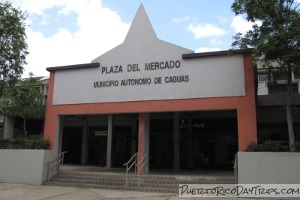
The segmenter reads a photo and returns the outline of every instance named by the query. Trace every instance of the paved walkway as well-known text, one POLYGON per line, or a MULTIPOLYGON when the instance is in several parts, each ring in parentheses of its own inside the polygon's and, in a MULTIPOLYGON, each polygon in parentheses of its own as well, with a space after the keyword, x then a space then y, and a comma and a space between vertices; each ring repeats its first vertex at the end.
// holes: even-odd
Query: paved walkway
MULTIPOLYGON (((178 195, 172 194, 154 193, 138 192, 115 190, 89 189, 85 189, 66 187, 41 186, 37 186, 22 184, 14 184, 0 183, 0 200, 101 200, 108 199, 106 200, 117 199, 135 199, 158 200, 168 200, 191 199, 216 200, 228 200, 233 198, 179 198, 178 195)), ((240 200, 253 200, 249 198, 245 199, 241 198, 235 199, 240 200)))

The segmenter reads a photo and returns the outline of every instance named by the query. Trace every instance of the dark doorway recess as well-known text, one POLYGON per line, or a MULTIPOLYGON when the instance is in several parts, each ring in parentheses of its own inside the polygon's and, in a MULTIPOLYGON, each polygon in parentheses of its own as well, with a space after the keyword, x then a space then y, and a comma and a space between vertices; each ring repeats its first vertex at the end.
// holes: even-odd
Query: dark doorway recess
POLYGON ((99 166, 104 167, 106 166, 106 162, 107 142, 107 133, 108 135, 107 127, 90 127, 89 130, 89 143, 88 160, 88 164, 91 164, 99 166))
POLYGON ((65 154, 64 162, 68 164, 80 164, 81 158, 81 151, 82 131, 83 131, 82 127, 65 127, 63 128, 62 145, 62 151, 66 151, 69 153, 65 154))
POLYGON ((150 118, 150 142, 149 146, 150 150, 150 158, 149 156, 150 169, 174 169, 174 158, 178 157, 180 168, 180 170, 222 169, 232 169, 235 155, 238 149, 238 139, 237 116, 236 110, 223 110, 219 111, 204 111, 182 112, 174 113, 170 112, 166 113, 151 113, 150 118), (174 146, 174 136, 176 132, 179 133, 179 155, 174 155, 175 150, 178 146, 174 146), (174 116, 177 116, 179 120, 175 125, 174 116))

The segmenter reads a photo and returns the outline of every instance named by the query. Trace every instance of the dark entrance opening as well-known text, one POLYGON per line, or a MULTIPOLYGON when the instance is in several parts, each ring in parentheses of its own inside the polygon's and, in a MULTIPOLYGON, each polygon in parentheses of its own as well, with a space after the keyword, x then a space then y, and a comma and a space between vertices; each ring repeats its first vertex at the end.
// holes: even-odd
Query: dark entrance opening
POLYGON ((150 116, 150 141, 149 148, 150 154, 149 161, 150 165, 150 169, 172 169, 173 167, 173 113, 152 113, 150 116))
MULTIPOLYGON (((67 151, 65 162, 69 164, 87 164, 102 167, 106 167, 107 165, 108 131, 109 115, 69 115, 63 117, 63 124, 64 124, 62 136, 62 151, 67 151)), ((111 167, 116 168, 122 168, 124 163, 126 163, 137 150, 138 114, 119 114, 117 115, 113 115, 112 120, 112 132, 111 155, 111 167)))
POLYGON ((150 155, 149 159, 150 169, 174 169, 174 157, 180 158, 179 159, 180 170, 220 169, 232 169, 235 155, 238 149, 237 126, 237 116, 236 111, 231 110, 229 111, 206 111, 171 113, 151 113, 150 118, 150 143, 149 147, 150 155), (179 130, 179 151, 179 155, 174 155, 175 150, 174 149, 178 147, 174 146, 174 137, 176 126, 179 130), (179 119, 178 125, 174 124, 174 114, 177 114, 179 119))
POLYGON ((130 140, 131 128, 129 127, 123 126, 125 127, 119 126, 115 126, 117 127, 114 127, 113 135, 112 152, 113 157, 112 161, 112 167, 118 168, 123 167, 123 164, 127 162, 130 158, 130 140))
POLYGON ((133 154, 137 152, 137 141, 138 119, 138 115, 136 114, 120 114, 118 115, 114 115, 113 120, 112 143, 112 167, 116 168, 120 168, 124 167, 123 164, 127 162, 131 157, 133 154))
POLYGON ((88 135, 89 135, 88 155, 88 164, 91 164, 99 166, 104 167, 106 166, 106 162, 107 144, 107 133, 108 135, 107 127, 105 126, 103 127, 89 127, 88 135))
POLYGON ((68 164, 79 164, 81 160, 81 148, 82 142, 81 144, 82 138, 82 127, 65 127, 63 128, 62 143, 62 151, 66 151, 69 153, 65 154, 64 162, 68 164))
POLYGON ((189 112, 181 113, 180 118, 180 165, 181 169, 195 170, 204 169, 232 169, 235 156, 238 150, 237 123, 236 111, 203 111, 201 112, 189 112))

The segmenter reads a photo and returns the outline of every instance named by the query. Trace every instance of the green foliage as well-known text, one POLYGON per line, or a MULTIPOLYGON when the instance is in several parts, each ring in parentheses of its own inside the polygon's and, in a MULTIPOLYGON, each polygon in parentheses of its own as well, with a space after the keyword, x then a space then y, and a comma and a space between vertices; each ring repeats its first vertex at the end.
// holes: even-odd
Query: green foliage
POLYGON ((235 40, 232 45, 233 50, 231 51, 252 49, 254 61, 262 61, 264 68, 277 70, 285 73, 287 82, 286 111, 289 139, 289 143, 291 151, 295 151, 295 138, 294 134, 292 110, 291 108, 292 104, 291 96, 292 94, 292 73, 300 71, 300 9, 300 4, 293 0, 235 0, 231 7, 236 15, 246 15, 246 19, 254 24, 251 30, 244 34, 240 33, 236 34, 233 38, 235 40))
POLYGON ((245 35, 238 33, 234 38, 235 42, 231 45, 235 48, 240 49, 254 48, 253 51, 256 57, 262 59, 266 62, 266 67, 273 66, 286 68, 287 67, 300 67, 300 21, 299 4, 292 0, 266 0, 262 1, 252 0, 235 0, 231 7, 236 15, 242 14, 246 14, 248 20, 257 24, 253 26, 253 30, 248 31, 245 35))
POLYGON ((3 96, 0 103, 1 112, 6 115, 11 116, 17 116, 22 118, 39 119, 43 119, 45 112, 45 107, 43 103, 42 83, 40 82, 38 78, 31 77, 28 79, 24 79, 18 82, 15 86, 5 87, 3 92, 3 96))
POLYGON ((24 121, 23 128, 24 126, 25 137, 27 136, 26 125, 26 119, 43 119, 45 114, 45 106, 43 103, 42 83, 37 78, 32 77, 19 81, 16 85, 4 88, 3 92, 3 96, 0 101, 0 111, 5 115, 13 117, 21 117, 24 121))
POLYGON ((25 14, 20 10, 15 8, 8 2, 0 2, 0 93, 1 90, 7 82, 14 81, 21 77, 24 69, 23 67, 26 63, 27 48, 25 28, 26 28, 25 19, 25 14))
MULTIPOLYGON (((265 142, 261 144, 251 143, 248 146, 246 150, 248 152, 289 152, 290 150, 289 146, 287 142, 280 141, 276 141, 266 140, 265 142)), ((300 150, 300 143, 297 143, 297 149, 300 150)))
POLYGON ((0 149, 50 149, 50 141, 48 140, 41 140, 43 139, 35 140, 17 139, 4 139, 0 138, 0 149))

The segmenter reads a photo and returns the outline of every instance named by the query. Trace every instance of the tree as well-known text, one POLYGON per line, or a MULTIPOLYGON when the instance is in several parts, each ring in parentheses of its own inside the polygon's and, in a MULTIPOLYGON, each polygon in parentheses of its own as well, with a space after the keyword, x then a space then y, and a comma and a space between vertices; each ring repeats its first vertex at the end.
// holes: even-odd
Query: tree
POLYGON ((292 111, 292 73, 300 70, 300 24, 299 3, 293 0, 235 0, 231 8, 236 15, 245 14, 247 20, 254 23, 253 29, 244 34, 238 33, 235 37, 234 35, 233 49, 240 49, 245 50, 253 47, 253 58, 256 59, 262 60, 266 69, 276 69, 285 73, 287 78, 287 90, 286 113, 289 137, 290 151, 296 151, 292 111))
POLYGON ((0 111, 5 115, 13 117, 19 117, 23 119, 23 123, 24 137, 27 138, 28 133, 26 127, 26 123, 27 119, 43 119, 45 114, 45 106, 43 100, 43 92, 42 88, 43 86, 41 82, 38 78, 35 78, 30 75, 30 78, 21 80, 14 86, 5 87, 3 90, 3 95, 0 102, 0 111))
POLYGON ((25 19, 25 14, 20 10, 15 8, 8 2, 0 3, 0 93, 6 84, 12 81, 13 82, 20 78, 22 74, 24 69, 23 67, 26 63, 27 48, 25 28, 26 28, 25 19))

